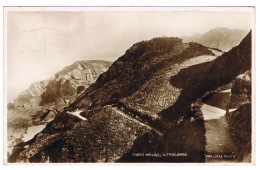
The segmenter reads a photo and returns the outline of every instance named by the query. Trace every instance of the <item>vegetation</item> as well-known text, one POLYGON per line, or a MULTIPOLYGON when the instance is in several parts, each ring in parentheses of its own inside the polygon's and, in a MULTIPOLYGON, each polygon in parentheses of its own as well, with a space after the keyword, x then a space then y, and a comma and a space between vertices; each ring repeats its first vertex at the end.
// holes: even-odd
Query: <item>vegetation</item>
MULTIPOLYGON (((191 108, 192 104, 206 93, 216 89, 230 82, 240 74, 251 69, 251 33, 237 47, 210 62, 184 65, 184 61, 200 56, 214 55, 208 48, 196 43, 183 44, 179 38, 156 38, 149 41, 143 41, 133 45, 125 54, 112 64, 108 71, 100 75, 96 82, 88 88, 73 101, 71 105, 63 110, 53 121, 49 123, 43 131, 34 138, 32 144, 20 153, 17 160, 24 161, 28 159, 32 162, 44 162, 48 159, 52 162, 146 162, 154 161, 163 162, 205 162, 205 130, 203 117, 199 109, 191 108), (176 157, 172 156, 160 157, 136 157, 133 153, 186 153, 186 156, 176 157), (88 120, 83 121, 78 117, 68 114, 68 111, 78 111, 82 110, 80 114, 88 120), (154 130, 149 129, 146 125, 155 127, 162 131, 162 135, 158 135, 154 130), (122 112, 118 113, 119 108, 122 112)), ((58 84, 56 89, 63 90, 58 84)))
POLYGON ((232 91, 231 100, 229 104, 229 109, 234 109, 236 110, 232 111, 227 110, 226 116, 228 124, 233 135, 235 141, 238 147, 239 154, 239 158, 241 161, 243 160, 247 162, 250 162, 251 158, 252 142, 252 126, 251 93, 251 71, 247 71, 236 78, 232 87, 232 91))

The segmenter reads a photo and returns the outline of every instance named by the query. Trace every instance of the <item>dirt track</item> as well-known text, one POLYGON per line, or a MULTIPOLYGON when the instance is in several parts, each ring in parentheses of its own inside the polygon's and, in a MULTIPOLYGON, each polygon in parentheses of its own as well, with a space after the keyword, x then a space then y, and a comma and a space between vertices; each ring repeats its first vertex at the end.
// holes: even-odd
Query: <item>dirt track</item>
POLYGON ((202 106, 202 110, 205 122, 206 134, 206 151, 207 153, 206 158, 206 162, 237 162, 236 153, 237 149, 227 125, 226 119, 224 115, 225 115, 225 110, 223 110, 223 109, 228 102, 230 96, 230 92, 221 92, 223 93, 218 93, 214 95, 210 98, 204 103, 208 103, 202 106))

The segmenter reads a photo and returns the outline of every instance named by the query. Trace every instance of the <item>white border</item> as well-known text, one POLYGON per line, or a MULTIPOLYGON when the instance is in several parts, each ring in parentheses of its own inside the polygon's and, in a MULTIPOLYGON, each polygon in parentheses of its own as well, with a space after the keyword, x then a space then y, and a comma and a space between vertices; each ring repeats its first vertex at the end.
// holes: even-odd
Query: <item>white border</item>
MULTIPOLYGON (((24 1, 16 0, 7 0, 7 2, 1 2, 1 16, 3 19, 3 6, 177 6, 237 6, 257 6, 257 0, 248 1, 242 0, 231 1, 223 0, 217 0, 212 1, 208 0, 207 1, 203 0, 183 0, 179 1, 165 0, 150 0, 148 3, 143 1, 134 0, 126 2, 127 1, 113 0, 110 1, 106 0, 95 0, 95 2, 83 0, 63 0, 59 1, 51 0, 22 0, 24 1)), ((138 164, 138 166, 131 164, 117 164, 115 167, 115 164, 94 164, 96 165, 90 164, 81 166, 79 165, 73 166, 66 164, 66 166, 62 166, 62 168, 69 169, 75 167, 84 169, 93 167, 94 168, 99 168, 118 169, 116 168, 133 169, 131 168, 139 169, 150 168, 148 169, 168 168, 170 169, 172 165, 166 164, 138 164)), ((216 169, 221 167, 219 166, 213 166, 207 165, 209 166, 196 166, 191 168, 200 169, 207 168, 216 169)), ((259 109, 259 105, 255 104, 256 107, 254 107, 256 115, 255 114, 256 129, 259 129, 257 124, 259 116, 256 114, 259 109)), ((55 165, 42 165, 37 167, 37 168, 44 169, 48 167, 53 168, 58 167, 55 165)), ((258 64, 256 55, 252 55, 255 56, 255 61, 253 61, 253 68, 256 68, 256 74, 258 73, 258 69, 256 65, 258 64)), ((188 164, 188 168, 185 163, 185 167, 182 165, 178 165, 174 167, 178 168, 184 168, 190 169, 191 164, 188 164)), ((3 74, 3 60, 0 60, 0 70, 3 74)), ((255 87, 260 83, 254 75, 253 78, 255 82, 255 87)), ((2 168, 16 168, 21 168, 18 166, 11 166, 9 165, 2 168)), ((241 166, 239 167, 243 168, 256 169, 257 166, 252 167, 252 166, 247 167, 241 166)), ((30 163, 30 167, 26 166, 25 168, 36 168, 36 166, 31 164, 30 163)), ((2 100, 0 103, 0 108, 4 108, 2 100)), ((0 146, 0 150, 2 150, 3 145, 1 139, 0 146)), ((256 47, 254 51, 253 49, 253 54, 257 54, 257 49, 256 47)), ((0 80, 3 80, 3 75, 0 75, 0 80)), ((1 99, 3 98, 3 91, 1 91, 1 99)), ((223 167, 230 169, 238 167, 223 167)), ((259 90, 256 89, 255 94, 258 94, 259 90)), ((1 34, 0 38, 4 39, 3 38, 3 34, 1 34)), ((254 94, 253 99, 256 99, 256 96, 254 94)), ((256 18, 258 18, 258 13, 256 13, 256 18)), ((1 51, 3 55, 3 50, 1 47, 1 51)), ((254 34, 258 38, 258 34, 254 34)), ((258 24, 256 23, 256 30, 258 24)), ((256 41, 253 39, 254 43, 256 41)), ((2 88, 3 83, 1 83, 2 88)), ((1 26, 1 30, 3 29, 1 26)), ((257 157, 256 158, 257 163, 257 157)))
MULTIPOLYGON (((4 33, 5 31, 4 35, 3 40, 4 38, 3 46, 4 44, 4 66, 3 64, 4 72, 4 83, 3 81, 4 87, 3 86, 4 92, 4 97, 3 95, 4 101, 4 105, 2 106, 7 106, 7 76, 7 45, 4 43, 7 43, 6 34, 7 36, 7 24, 5 23, 7 18, 6 14, 4 14, 4 33)), ((3 137, 4 141, 4 145, 3 152, 6 153, 6 154, 2 155, 4 156, 4 162, 7 162, 7 150, 6 151, 7 145, 7 121, 4 120, 7 120, 7 107, 3 107, 4 113, 3 115, 4 119, 3 123, 4 135, 3 137)))
POLYGON ((149 2, 140 0, 123 1, 115 0, 95 0, 94 2, 91 0, 64 0, 60 1, 50 0, 22 0, 24 1, 16 0, 9 0, 2 3, 6 6, 255 6, 257 1, 258 0, 252 0, 248 1, 242 0, 231 1, 225 0, 206 0, 208 1, 202 0, 170 0, 149 0, 149 2))
POLYGON ((124 12, 131 11, 131 12, 136 11, 172 11, 176 12, 181 11, 179 12, 189 11, 198 12, 205 11, 209 11, 209 7, 211 12, 228 12, 232 11, 245 12, 250 12, 252 11, 251 7, 215 7, 211 6, 207 7, 182 7, 184 6, 178 7, 168 7, 164 6, 158 7, 150 7, 138 6, 134 7, 110 6, 103 6, 97 7, 99 6, 85 7, 65 7, 61 6, 61 7, 14 7, 5 7, 4 11, 7 12, 17 11, 22 12, 30 11, 31 12, 35 11, 38 12, 47 12, 45 11, 52 12, 52 11, 59 12, 64 11, 68 12, 93 11, 115 11, 120 12, 120 11, 124 12))

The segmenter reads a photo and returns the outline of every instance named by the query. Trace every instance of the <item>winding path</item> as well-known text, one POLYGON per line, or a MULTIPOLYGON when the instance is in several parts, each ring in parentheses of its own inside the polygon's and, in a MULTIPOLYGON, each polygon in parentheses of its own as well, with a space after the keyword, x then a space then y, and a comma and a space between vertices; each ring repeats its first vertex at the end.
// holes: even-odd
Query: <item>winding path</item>
POLYGON ((129 119, 141 125, 146 127, 151 130, 152 130, 158 134, 159 136, 163 136, 163 133, 159 130, 147 124, 145 124, 142 122, 126 114, 120 110, 114 107, 112 109, 117 113, 127 118, 128 119, 129 119))
POLYGON ((222 108, 226 106, 230 97, 230 91, 223 91, 222 93, 218 93, 214 95, 210 98, 208 102, 206 101, 202 107, 201 109, 204 117, 205 122, 206 134, 206 151, 207 153, 206 158, 206 162, 237 162, 236 155, 237 150, 236 145, 234 141, 228 128, 227 122, 225 117, 225 113, 226 111, 222 108))
MULTIPOLYGON (((160 136, 163 136, 163 133, 159 130, 153 127, 138 120, 134 118, 129 115, 128 115, 120 110, 114 107, 112 109, 117 113, 127 118, 128 119, 137 123, 148 128, 148 129, 152 130, 160 136)), ((80 113, 83 111, 79 110, 78 111, 70 112, 67 113, 75 116, 76 116, 81 119, 83 120, 87 120, 86 118, 80 115, 80 113)))
POLYGON ((81 119, 84 120, 88 120, 86 118, 80 115, 80 113, 83 111, 79 110, 78 111, 72 112, 67 112, 70 114, 76 116, 81 119))

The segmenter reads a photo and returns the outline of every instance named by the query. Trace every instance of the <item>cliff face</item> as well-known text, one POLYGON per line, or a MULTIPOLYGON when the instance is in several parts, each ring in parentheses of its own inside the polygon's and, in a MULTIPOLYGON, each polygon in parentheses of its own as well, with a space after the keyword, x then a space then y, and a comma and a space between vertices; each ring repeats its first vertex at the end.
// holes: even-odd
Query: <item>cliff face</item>
POLYGON ((230 100, 226 115, 229 127, 236 143, 238 147, 239 155, 239 159, 245 161, 245 162, 249 162, 251 161, 252 139, 252 111, 251 107, 252 103, 252 99, 251 94, 252 94, 251 85, 251 71, 247 71, 236 78, 231 90, 231 100, 230 100))
POLYGON ((13 109, 17 110, 22 109, 28 108, 36 106, 38 106, 41 99, 40 95, 46 90, 46 87, 48 83, 50 80, 44 80, 46 81, 41 81, 31 84, 29 88, 20 94, 19 95, 15 100, 13 103, 13 109))
POLYGON ((15 100, 13 104, 13 109, 16 110, 26 109, 38 106, 40 105, 43 106, 46 104, 56 103, 61 104, 67 104, 70 100, 74 98, 80 93, 85 90, 88 86, 95 82, 95 81, 99 75, 107 70, 111 66, 110 62, 102 61, 79 61, 65 68, 61 71, 55 74, 55 76, 47 80, 42 81, 34 83, 26 90, 19 95, 15 100))
POLYGON ((53 120, 55 116, 59 110, 68 105, 71 100, 81 93, 90 85, 96 80, 99 75, 104 72, 110 67, 111 63, 106 61, 78 61, 57 73, 51 78, 47 80, 34 83, 25 91, 20 94, 13 103, 9 103, 8 106, 7 125, 8 123, 8 154, 10 154, 14 146, 20 142, 24 142, 31 138, 37 133, 38 133, 37 129, 42 130, 41 128, 46 125, 49 121, 53 120), (32 132, 32 137, 30 136, 32 132))
POLYGON ((225 28, 221 27, 219 27, 209 31, 204 34, 199 35, 197 34, 193 36, 187 37, 183 37, 185 42, 197 42, 207 47, 216 48, 226 52, 230 50, 232 48, 238 45, 245 36, 246 36, 247 32, 247 31, 242 30, 225 28))
POLYGON ((52 103, 60 104, 64 103, 68 103, 87 88, 87 87, 95 82, 99 75, 106 71, 111 66, 110 62, 102 61, 83 61, 79 62, 76 62, 72 65, 65 68, 61 71, 56 74, 55 73, 55 78, 48 82, 46 89, 41 95, 41 100, 40 105, 42 105, 52 103))
POLYGON ((218 57, 209 49, 197 43, 184 43, 178 38, 156 38, 149 41, 145 41, 134 44, 125 54, 112 64, 108 71, 100 75, 96 82, 89 87, 81 94, 67 107, 57 115, 55 119, 47 125, 45 129, 31 140, 26 143, 27 147, 12 154, 9 161, 27 162, 103 162, 149 162, 153 161, 164 162, 205 162, 205 130, 203 117, 200 111, 191 109, 192 103, 209 91, 213 90, 225 84, 230 82, 240 74, 251 68, 251 33, 244 39, 238 46, 218 57))

